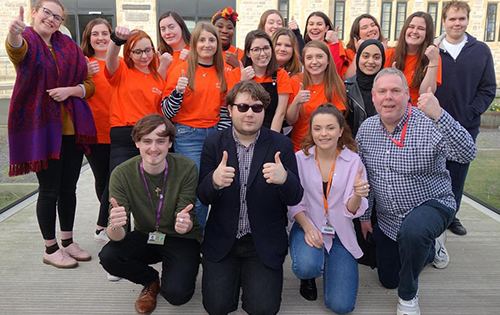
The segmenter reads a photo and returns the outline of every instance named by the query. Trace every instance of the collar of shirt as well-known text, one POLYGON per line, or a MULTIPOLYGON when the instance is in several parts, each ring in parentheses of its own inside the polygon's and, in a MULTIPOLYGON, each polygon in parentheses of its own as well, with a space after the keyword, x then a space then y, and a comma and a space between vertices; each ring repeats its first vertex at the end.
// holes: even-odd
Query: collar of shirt
MULTIPOLYGON (((232 127, 232 135, 234 140, 236 144, 236 145, 241 146, 247 148, 247 147, 242 144, 237 137, 236 133, 235 132, 234 127, 232 127)), ((249 147, 255 144, 257 141, 260 135, 260 128, 255 139, 248 147, 249 147)))
MULTIPOLYGON (((352 157, 351 156, 344 146, 341 150, 339 155, 338 158, 340 158, 347 162, 351 160, 352 157)), ((312 147, 308 149, 309 155, 306 155, 305 158, 306 160, 311 158, 314 159, 315 159, 315 150, 316 146, 312 146, 312 147)))
POLYGON ((380 125, 382 130, 387 134, 395 134, 402 130, 408 118, 408 112, 409 106, 413 106, 410 104, 408 104, 406 109, 405 113, 400 121, 396 126, 393 131, 394 132, 389 132, 383 123, 382 120, 379 115, 379 117, 380 125))

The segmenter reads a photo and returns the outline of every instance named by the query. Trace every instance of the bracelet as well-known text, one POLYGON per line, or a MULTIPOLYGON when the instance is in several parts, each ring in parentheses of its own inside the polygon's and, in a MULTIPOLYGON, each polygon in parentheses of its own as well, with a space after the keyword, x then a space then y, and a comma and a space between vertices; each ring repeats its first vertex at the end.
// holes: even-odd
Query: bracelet
POLYGON ((110 36, 110 38, 117 46, 121 46, 127 42, 127 40, 123 40, 117 37, 115 32, 113 31, 110 36))
POLYGON ((427 72, 425 71, 429 68, 435 68, 439 66, 437 65, 428 65, 424 68, 423 72, 427 72))

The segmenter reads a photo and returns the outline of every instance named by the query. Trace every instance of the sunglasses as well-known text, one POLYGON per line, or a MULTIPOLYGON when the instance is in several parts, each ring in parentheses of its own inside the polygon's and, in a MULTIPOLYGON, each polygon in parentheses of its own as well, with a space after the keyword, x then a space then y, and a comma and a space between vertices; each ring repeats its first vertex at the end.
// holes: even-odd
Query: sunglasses
POLYGON ((254 105, 250 105, 242 103, 243 104, 231 104, 236 106, 239 112, 243 113, 247 112, 250 107, 254 113, 259 113, 263 111, 264 109, 264 105, 260 104, 254 105))

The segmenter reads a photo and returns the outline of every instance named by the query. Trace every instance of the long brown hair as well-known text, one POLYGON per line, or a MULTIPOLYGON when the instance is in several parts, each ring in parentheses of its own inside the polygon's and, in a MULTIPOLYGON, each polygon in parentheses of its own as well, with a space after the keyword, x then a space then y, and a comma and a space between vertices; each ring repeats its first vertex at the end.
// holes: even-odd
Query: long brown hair
POLYGON ((426 27, 425 38, 423 43, 418 49, 417 54, 417 66, 414 72, 414 79, 410 84, 410 88, 419 88, 426 74, 426 68, 429 63, 429 60, 425 54, 427 47, 433 44, 434 30, 434 26, 432 18, 428 13, 419 11, 410 15, 404 22, 394 54, 394 59, 391 63, 395 61, 396 63, 396 68, 405 71, 405 63, 408 52, 408 47, 405 40, 405 34, 413 18, 418 17, 425 19, 426 27))
POLYGON ((180 27, 182 32, 182 38, 185 44, 190 43, 191 34, 190 34, 189 30, 181 16, 177 12, 173 11, 167 11, 161 15, 158 21, 158 38, 159 36, 158 43, 159 41, 158 49, 161 54, 167 52, 170 54, 174 53, 172 47, 167 44, 161 36, 160 23, 162 20, 170 16, 171 16, 180 27))
POLYGON ((312 136, 313 121, 317 114, 326 114, 331 115, 336 118, 337 122, 339 123, 339 127, 344 129, 341 136, 338 140, 337 145, 337 149, 340 151, 345 147, 352 151, 357 153, 357 148, 356 143, 352 135, 349 127, 343 115, 336 107, 336 106, 330 103, 321 104, 311 115, 309 122, 309 128, 307 133, 303 139, 301 145, 303 151, 305 155, 309 155, 309 149, 315 145, 312 136))
MULTIPOLYGON (((324 80, 323 78, 324 85, 325 97, 330 103, 334 103, 334 99, 340 99, 345 106, 346 102, 346 93, 344 84, 337 72, 335 66, 332 56, 327 45, 322 41, 318 40, 308 41, 303 50, 303 59, 309 48, 317 48, 323 51, 326 55, 328 60, 328 64, 325 70, 324 80)), ((302 83, 305 89, 313 84, 312 78, 306 68, 305 68, 303 76, 303 81, 302 83)), ((306 62, 303 60, 304 66, 306 62)))
POLYGON ((246 35, 245 42, 244 51, 244 55, 242 59, 242 62, 245 67, 253 65, 252 59, 246 55, 252 54, 250 50, 253 42, 256 39, 261 38, 266 39, 271 49, 271 53, 270 60, 267 66, 266 71, 266 77, 272 77, 275 72, 280 68, 276 60, 275 52, 272 41, 268 34, 261 30, 253 30, 246 35))
POLYGON ((196 47, 198 41, 201 35, 201 31, 206 31, 212 34, 216 37, 217 43, 217 49, 213 57, 213 64, 215 68, 220 85, 220 89, 221 93, 227 91, 227 85, 224 74, 224 61, 222 55, 222 48, 219 37, 217 29, 211 24, 207 22, 198 22, 195 27, 192 34, 190 44, 191 50, 188 56, 187 75, 189 88, 193 91, 195 90, 196 71, 198 67, 198 55, 196 47))
POLYGON ((354 20, 354 21, 351 28, 349 41, 347 45, 346 44, 346 48, 350 49, 356 53, 356 49, 354 39, 355 37, 358 41, 360 38, 360 34, 359 36, 360 30, 360 21, 363 19, 370 19, 374 22, 377 27, 379 32, 379 36, 378 40, 383 43, 384 39, 384 38, 382 34, 380 26, 376 18, 369 14, 363 14, 359 16, 354 20))
POLYGON ((297 40, 295 34, 289 29, 284 27, 277 30, 273 35, 272 40, 274 49, 276 52, 276 45, 278 40, 280 36, 289 36, 293 50, 293 53, 289 61, 285 64, 283 68, 288 72, 290 77, 302 72, 302 65, 300 59, 300 55, 297 40))
POLYGON ((272 14, 277 14, 281 19, 283 27, 285 24, 285 22, 282 15, 278 10, 274 9, 270 9, 268 10, 267 10, 261 15, 259 23, 257 29, 260 30, 265 31, 265 26, 268 16, 272 14))
POLYGON ((149 35, 145 32, 141 30, 136 29, 137 33, 131 36, 124 45, 123 54, 124 60, 129 69, 134 68, 134 63, 130 56, 133 49, 138 41, 146 37, 150 42, 153 49, 153 60, 149 63, 148 68, 150 72, 153 76, 156 81, 160 80, 160 76, 157 70, 159 62, 157 55, 154 49, 154 45, 149 35))
POLYGON ((108 21, 102 18, 97 18, 92 20, 86 25, 86 26, 82 36, 81 47, 85 56, 90 58, 94 56, 95 55, 95 51, 91 45, 91 41, 90 40, 92 32, 92 30, 94 26, 103 24, 106 25, 110 34, 112 33, 112 28, 108 21))

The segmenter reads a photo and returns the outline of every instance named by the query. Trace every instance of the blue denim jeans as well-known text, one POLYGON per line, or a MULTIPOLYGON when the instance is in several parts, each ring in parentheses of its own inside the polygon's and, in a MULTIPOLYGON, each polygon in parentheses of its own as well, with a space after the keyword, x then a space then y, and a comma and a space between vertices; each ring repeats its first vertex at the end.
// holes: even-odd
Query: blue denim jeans
POLYGON ((307 245, 304 238, 305 233, 299 224, 295 222, 290 232, 290 254, 292 261, 291 269, 299 279, 309 279, 318 277, 323 274, 324 294, 324 300, 326 307, 338 314, 345 314, 354 311, 358 288, 358 265, 356 259, 345 248, 338 237, 334 237, 332 247, 329 253, 324 247, 321 249, 307 245))
MULTIPOLYGON (((198 172, 200 171, 200 159, 204 141, 207 136, 217 130, 216 126, 208 128, 196 128, 176 123, 175 122, 176 132, 176 137, 174 143, 175 152, 191 159, 196 163, 198 172)), ((195 210, 198 222, 204 231, 208 212, 208 207, 197 200, 195 210)))
POLYGON ((434 260, 435 252, 435 239, 445 231, 451 221, 454 217, 455 211, 434 200, 430 200, 413 209, 404 220, 397 236, 397 241, 394 241, 385 235, 377 224, 373 228, 373 235, 376 245, 376 252, 379 280, 384 287, 392 289, 398 287, 398 296, 404 300, 410 300, 415 297, 418 289, 418 279, 419 275, 426 265, 434 260))

